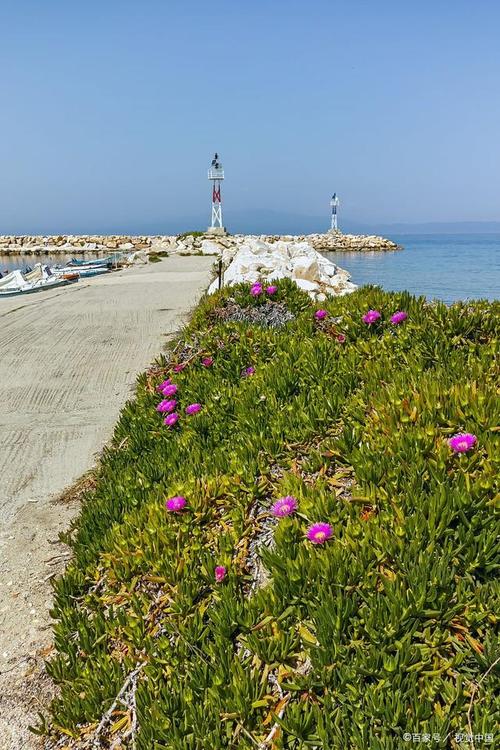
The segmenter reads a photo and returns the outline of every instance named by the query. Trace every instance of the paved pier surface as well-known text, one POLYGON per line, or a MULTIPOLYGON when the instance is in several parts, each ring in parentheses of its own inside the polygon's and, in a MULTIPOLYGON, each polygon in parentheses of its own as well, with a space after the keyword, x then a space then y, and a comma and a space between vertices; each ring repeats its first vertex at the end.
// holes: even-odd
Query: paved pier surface
POLYGON ((95 464, 96 455, 110 438, 123 403, 131 396, 137 374, 146 368, 162 349, 166 336, 180 327, 184 314, 193 307, 208 285, 213 257, 170 257, 159 263, 120 271, 56 290, 0 300, 0 745, 3 750, 40 747, 26 725, 36 722, 36 711, 42 708, 44 689, 49 687, 40 672, 42 658, 50 647, 49 617, 50 593, 48 578, 64 565, 65 548, 57 544, 58 533, 67 527, 78 506, 57 502, 58 495, 95 464))

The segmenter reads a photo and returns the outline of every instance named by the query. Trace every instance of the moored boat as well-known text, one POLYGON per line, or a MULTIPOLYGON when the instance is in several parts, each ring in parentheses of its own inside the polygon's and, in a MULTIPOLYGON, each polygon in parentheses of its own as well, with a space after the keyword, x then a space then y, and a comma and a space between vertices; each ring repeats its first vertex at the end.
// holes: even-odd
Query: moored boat
POLYGON ((7 275, 0 280, 0 296, 1 298, 34 293, 56 288, 66 285, 78 279, 58 278, 49 267, 41 264, 36 264, 33 270, 23 274, 20 270, 16 270, 7 275))
POLYGON ((66 266, 71 267, 81 268, 92 267, 102 267, 111 268, 114 262, 115 262, 113 256, 108 256, 104 258, 80 259, 73 258, 66 263, 66 266))
POLYGON ((92 267, 106 267, 110 269, 119 267, 127 264, 130 253, 117 251, 104 258, 81 259, 73 258, 65 263, 67 267, 83 268, 92 267))
POLYGON ((20 288, 26 286, 27 283, 21 271, 19 270, 15 270, 3 276, 0 280, 0 292, 7 291, 20 288))
POLYGON ((60 278, 67 278, 71 277, 84 278, 92 277, 98 275, 109 273, 111 269, 107 267, 97 266, 81 266, 77 267, 69 266, 64 267, 54 267, 52 270, 55 275, 60 278))

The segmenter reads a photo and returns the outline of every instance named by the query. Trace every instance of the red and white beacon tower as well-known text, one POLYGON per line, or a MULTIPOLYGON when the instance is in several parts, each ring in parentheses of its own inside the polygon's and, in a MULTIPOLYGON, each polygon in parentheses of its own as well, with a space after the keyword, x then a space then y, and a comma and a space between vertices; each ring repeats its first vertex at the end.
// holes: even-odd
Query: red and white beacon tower
POLYGON ((208 178, 212 183, 212 205, 211 224, 207 231, 213 234, 227 234, 223 225, 222 214, 221 182, 224 180, 224 171, 222 165, 219 160, 219 156, 216 152, 214 158, 208 171, 208 178))

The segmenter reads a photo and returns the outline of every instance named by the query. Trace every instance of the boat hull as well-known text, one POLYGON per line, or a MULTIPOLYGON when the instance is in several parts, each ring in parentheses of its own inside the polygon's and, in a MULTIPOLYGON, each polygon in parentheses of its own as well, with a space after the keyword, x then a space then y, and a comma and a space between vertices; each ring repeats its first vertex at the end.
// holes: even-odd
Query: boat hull
POLYGON ((13 289, 0 290, 0 299, 3 298, 33 294, 53 289, 57 289, 75 282, 77 279, 72 280, 68 279, 58 279, 53 282, 48 284, 29 287, 13 289))
POLYGON ((54 268, 53 273, 59 278, 77 277, 78 278, 86 278, 95 276, 110 272, 110 269, 106 267, 68 267, 61 268, 54 268))
POLYGON ((107 257, 101 259, 97 258, 89 260, 79 259, 73 258, 66 263, 67 267, 78 269, 83 269, 89 267, 95 268, 93 267, 107 268, 111 267, 113 261, 111 257, 107 257))

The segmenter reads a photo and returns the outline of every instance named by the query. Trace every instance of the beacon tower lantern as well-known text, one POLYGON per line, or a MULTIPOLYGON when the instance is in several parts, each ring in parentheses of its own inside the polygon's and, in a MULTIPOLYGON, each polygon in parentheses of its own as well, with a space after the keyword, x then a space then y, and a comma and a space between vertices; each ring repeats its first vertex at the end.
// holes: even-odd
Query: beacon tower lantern
POLYGON ((208 171, 208 178, 212 183, 212 203, 211 224, 207 232, 214 234, 227 234, 223 224, 222 211, 221 183, 224 179, 224 171, 218 155, 216 152, 214 158, 208 171))
POLYGON ((338 232, 337 219, 337 211, 339 203, 338 195, 334 193, 330 202, 331 210, 331 232, 338 232))

